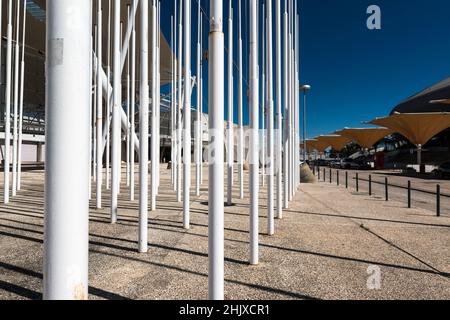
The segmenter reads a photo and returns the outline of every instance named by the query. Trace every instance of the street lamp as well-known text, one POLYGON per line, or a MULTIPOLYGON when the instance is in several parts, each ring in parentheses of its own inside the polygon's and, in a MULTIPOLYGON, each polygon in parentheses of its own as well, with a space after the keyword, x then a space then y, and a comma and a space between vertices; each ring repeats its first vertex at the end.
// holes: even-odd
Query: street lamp
POLYGON ((306 136, 306 94, 310 89, 311 91, 311 86, 309 85, 301 85, 300 88, 300 90, 304 92, 303 111, 303 158, 305 159, 302 159, 306 162, 307 155, 306 136))

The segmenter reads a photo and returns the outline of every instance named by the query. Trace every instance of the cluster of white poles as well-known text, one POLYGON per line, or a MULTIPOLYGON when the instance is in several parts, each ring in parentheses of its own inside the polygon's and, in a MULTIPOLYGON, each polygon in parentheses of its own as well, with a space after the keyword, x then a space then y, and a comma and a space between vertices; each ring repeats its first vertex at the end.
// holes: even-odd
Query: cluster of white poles
MULTIPOLYGON (((8 204, 10 200, 10 195, 15 196, 21 188, 22 153, 24 90, 25 54, 26 8, 27 4, 26 0, 16 0, 15 6, 13 1, 9 0, 7 8, 7 38, 6 57, 5 110, 4 118, 5 122, 5 140, 3 157, 4 159, 4 203, 8 204), (14 12, 16 17, 15 30, 15 37, 13 34, 13 16, 14 12), (12 154, 11 151, 11 120, 13 124, 12 127, 12 154), (10 178, 10 169, 12 172, 12 182, 10 178), (11 118, 11 108, 13 113, 11 118)), ((1 29, 2 4, 0 1, 0 27, 1 29)), ((3 49, 3 48, 0 49, 0 61, 3 49)), ((0 78, 4 78, 1 74, 0 78)))
MULTIPOLYGON (((133 0, 128 10, 126 29, 121 33, 120 0, 109 0, 109 8, 102 8, 102 0, 47 0, 46 73, 46 142, 44 276, 44 299, 86 299, 88 295, 88 227, 91 177, 96 183, 96 206, 102 208, 102 180, 111 191, 111 223, 118 220, 118 197, 121 185, 121 140, 125 137, 127 148, 126 184, 130 187, 130 200, 134 200, 134 177, 135 151, 139 156, 139 226, 138 251, 145 253, 148 249, 148 210, 156 210, 156 197, 159 191, 160 93, 160 0, 133 0), (136 60, 137 55, 140 59, 139 82, 139 135, 135 134, 136 60), (135 18, 139 7, 140 11, 140 53, 136 52, 136 37, 135 18), (107 34, 107 62, 102 62, 102 38, 107 34), (126 99, 121 98, 124 75, 126 79, 126 99), (108 10, 108 22, 102 22, 102 9, 108 10), (107 176, 103 179, 103 157, 105 153, 107 176), (86 22, 96 20, 96 28, 86 22), (149 13, 153 24, 149 29, 149 13), (122 107, 126 100, 126 113, 122 107), (150 156, 150 182, 149 177, 149 152, 150 156)), ((266 148, 263 165, 267 183, 267 234, 272 235, 275 231, 274 217, 282 218, 282 209, 288 207, 300 183, 299 152, 299 22, 295 0, 285 0, 285 10, 282 16, 280 1, 266 0, 266 8, 259 14, 258 0, 249 0, 249 128, 250 250, 249 263, 258 264, 259 205, 260 155, 259 53, 258 28, 259 16, 266 17, 264 37, 264 103, 267 128, 265 136, 266 148), (273 4, 276 8, 274 28, 272 13, 273 4)), ((228 91, 227 152, 225 165, 224 113, 225 81, 225 40, 223 28, 223 0, 210 0, 208 67, 209 148, 215 151, 208 153, 209 191, 209 298, 224 299, 224 175, 228 175, 227 202, 231 205, 234 167, 233 70, 233 5, 229 0, 228 91)), ((194 132, 195 194, 199 195, 202 178, 203 148, 202 108, 203 87, 202 66, 202 8, 198 2, 197 77, 191 77, 191 0, 176 0, 171 39, 176 56, 172 60, 172 101, 171 108, 172 162, 171 179, 178 201, 183 201, 183 227, 190 228, 191 159, 191 95, 194 81, 197 85, 197 108, 194 132)), ((238 0, 238 103, 237 166, 240 198, 244 198, 243 53, 241 0, 238 0)))

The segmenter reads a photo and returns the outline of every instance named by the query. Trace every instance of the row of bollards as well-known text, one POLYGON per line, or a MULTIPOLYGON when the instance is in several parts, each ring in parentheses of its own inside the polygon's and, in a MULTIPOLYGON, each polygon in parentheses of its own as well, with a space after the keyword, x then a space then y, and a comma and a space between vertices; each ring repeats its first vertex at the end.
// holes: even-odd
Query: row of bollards
MULTIPOLYGON (((436 216, 440 218, 441 212, 441 188, 439 184, 436 187, 436 216)), ((412 191, 411 182, 412 181, 408 180, 407 187, 407 207, 412 209, 412 191)), ((388 177, 385 177, 384 181, 385 197, 385 201, 389 201, 389 182, 388 177)), ((371 173, 368 177, 368 182, 369 196, 373 196, 373 191, 372 186, 373 182, 371 173)), ((355 174, 355 184, 356 192, 359 192, 360 186, 359 184, 360 180, 359 174, 357 171, 355 174)), ((340 187, 340 170, 336 170, 336 185, 340 187)), ((349 188, 348 177, 348 171, 345 171, 345 188, 347 189, 349 188)), ((321 171, 319 166, 316 170, 315 168, 314 171, 317 171, 318 177, 318 181, 321 181, 321 171)), ((330 167, 329 172, 329 183, 332 184, 332 170, 330 167)), ((324 167, 323 172, 323 182, 327 181, 326 180, 326 170, 324 167)))

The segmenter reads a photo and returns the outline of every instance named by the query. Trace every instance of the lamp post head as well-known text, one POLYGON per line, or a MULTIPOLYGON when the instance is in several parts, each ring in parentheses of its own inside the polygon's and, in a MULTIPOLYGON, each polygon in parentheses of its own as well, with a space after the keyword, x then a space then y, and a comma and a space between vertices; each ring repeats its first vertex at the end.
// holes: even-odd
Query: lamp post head
POLYGON ((300 91, 301 90, 305 92, 309 91, 310 89, 311 91, 311 86, 309 85, 301 85, 300 87, 300 91))

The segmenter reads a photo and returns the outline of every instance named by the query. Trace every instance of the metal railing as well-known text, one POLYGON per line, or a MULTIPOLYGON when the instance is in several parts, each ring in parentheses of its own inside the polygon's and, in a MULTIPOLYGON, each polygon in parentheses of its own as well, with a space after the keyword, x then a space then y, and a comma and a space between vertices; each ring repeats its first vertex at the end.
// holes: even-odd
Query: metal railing
MULTIPOLYGON (((360 178, 360 172, 355 172, 354 176, 350 179, 354 179, 356 192, 360 192, 360 182, 367 182, 368 186, 368 193, 370 197, 374 194, 373 189, 373 184, 384 186, 384 197, 385 201, 389 201, 390 195, 390 188, 406 189, 407 201, 407 207, 412 209, 412 191, 431 195, 435 196, 435 210, 437 218, 441 216, 441 198, 446 198, 450 199, 450 194, 441 193, 441 185, 437 183, 435 191, 426 190, 412 187, 411 180, 408 180, 406 186, 404 185, 390 183, 388 177, 384 177, 384 181, 378 181, 373 179, 373 174, 368 174, 367 178, 360 178)), ((314 173, 320 181, 332 183, 336 182, 337 187, 341 185, 340 178, 342 172, 344 172, 345 180, 345 188, 349 190, 349 171, 345 170, 320 167, 314 167, 314 173), (333 177, 337 177, 334 180, 333 177)))

